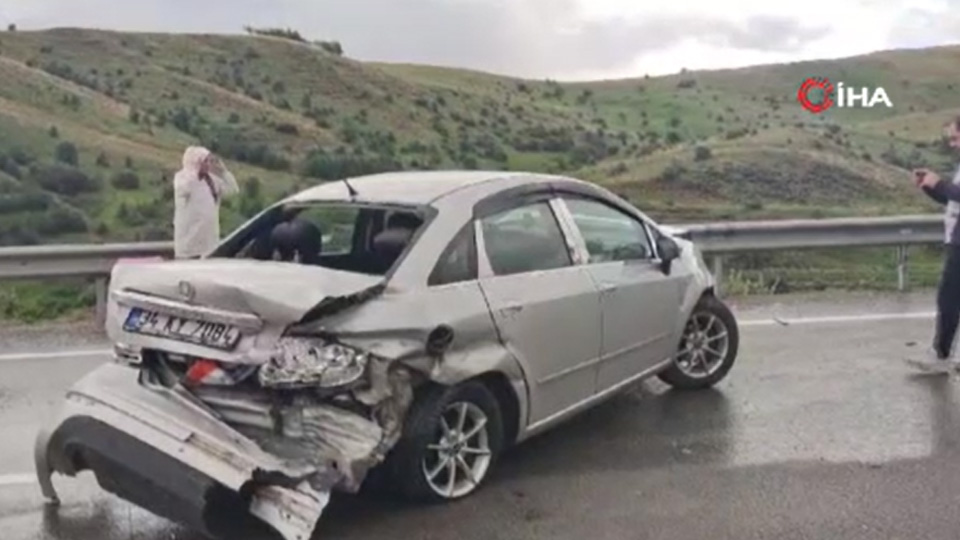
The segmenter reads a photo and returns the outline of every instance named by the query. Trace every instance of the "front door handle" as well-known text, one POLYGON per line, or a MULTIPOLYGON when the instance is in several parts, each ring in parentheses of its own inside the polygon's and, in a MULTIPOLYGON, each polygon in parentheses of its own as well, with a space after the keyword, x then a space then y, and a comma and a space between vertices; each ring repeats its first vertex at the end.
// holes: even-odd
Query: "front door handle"
POLYGON ((600 289, 602 294, 608 294, 613 292, 618 289, 618 285, 611 283, 606 283, 601 285, 600 289))

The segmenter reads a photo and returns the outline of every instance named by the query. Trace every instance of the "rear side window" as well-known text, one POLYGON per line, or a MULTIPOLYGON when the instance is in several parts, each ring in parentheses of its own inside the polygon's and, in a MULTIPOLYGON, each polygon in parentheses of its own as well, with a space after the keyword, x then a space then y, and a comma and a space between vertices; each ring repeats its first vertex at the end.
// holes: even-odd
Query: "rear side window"
POLYGON ((322 254, 326 255, 351 253, 353 247, 352 242, 360 211, 359 208, 341 207, 329 205, 321 206, 307 207, 297 215, 299 219, 308 221, 323 232, 322 254))
POLYGON ((491 266, 496 275, 508 275, 520 273, 556 269, 572 265, 572 260, 561 229, 548 202, 538 202, 522 206, 483 218, 482 222, 485 250, 491 266))
POLYGON ((436 286, 472 280, 477 279, 477 255, 473 220, 460 230, 441 255, 428 280, 428 286, 436 286))

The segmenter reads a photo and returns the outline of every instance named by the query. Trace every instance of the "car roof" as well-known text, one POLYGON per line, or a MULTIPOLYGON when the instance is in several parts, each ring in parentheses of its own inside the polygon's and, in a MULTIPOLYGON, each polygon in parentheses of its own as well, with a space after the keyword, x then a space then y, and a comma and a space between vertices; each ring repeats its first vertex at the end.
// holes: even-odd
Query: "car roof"
MULTIPOLYGON (((546 177, 534 173, 505 171, 483 171, 439 170, 437 171, 407 171, 382 173, 349 178, 345 181, 357 192, 356 201, 375 203, 387 203, 417 205, 426 205, 459 190, 481 184, 494 184, 502 182, 506 188, 511 179, 520 177, 533 182, 540 180, 546 181, 546 177)), ((331 181, 302 191, 290 197, 288 201, 306 202, 311 201, 350 201, 349 189, 344 181, 331 181)), ((496 190, 495 184, 486 187, 496 190)))

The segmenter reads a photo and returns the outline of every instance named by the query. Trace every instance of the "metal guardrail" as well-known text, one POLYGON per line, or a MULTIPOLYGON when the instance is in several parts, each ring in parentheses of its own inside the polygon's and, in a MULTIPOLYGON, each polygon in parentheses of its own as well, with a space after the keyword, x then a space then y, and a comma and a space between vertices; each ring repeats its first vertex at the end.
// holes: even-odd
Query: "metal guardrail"
MULTIPOLYGON (((898 254, 898 279, 901 290, 906 286, 907 246, 942 242, 944 233, 942 217, 938 215, 911 215, 887 217, 727 222, 691 224, 666 224, 666 228, 696 243, 705 255, 713 259, 713 271, 720 282, 722 276, 724 256, 735 253, 791 249, 805 249, 842 247, 896 246, 898 254)), ((105 312, 107 279, 114 264, 120 259, 146 257, 172 257, 174 245, 170 242, 94 245, 55 245, 0 248, 0 279, 27 279, 67 277, 86 277, 95 280, 97 293, 97 314, 101 321, 105 312)))
POLYGON ((691 240, 698 245, 703 253, 712 256, 712 270, 719 284, 722 280, 724 255, 748 252, 794 249, 895 246, 897 251, 898 290, 902 291, 907 287, 908 247, 912 245, 934 244, 942 242, 945 234, 942 215, 904 215, 866 218, 842 218, 809 220, 781 220, 714 223, 672 226, 680 236, 691 240))

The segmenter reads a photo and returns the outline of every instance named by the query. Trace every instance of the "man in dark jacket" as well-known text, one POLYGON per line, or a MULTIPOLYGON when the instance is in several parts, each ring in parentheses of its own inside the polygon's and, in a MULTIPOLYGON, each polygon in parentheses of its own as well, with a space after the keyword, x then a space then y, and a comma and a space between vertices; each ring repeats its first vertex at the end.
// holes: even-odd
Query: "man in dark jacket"
MULTIPOLYGON (((937 295, 937 315, 933 348, 928 358, 908 360, 910 364, 926 371, 944 373, 960 367, 960 363, 952 358, 955 339, 960 321, 960 228, 957 221, 960 216, 960 168, 951 180, 945 180, 929 169, 917 169, 914 173, 915 182, 927 195, 944 206, 945 247, 946 255, 937 295)), ((946 126, 945 133, 951 148, 960 149, 960 117, 957 117, 946 126)))

